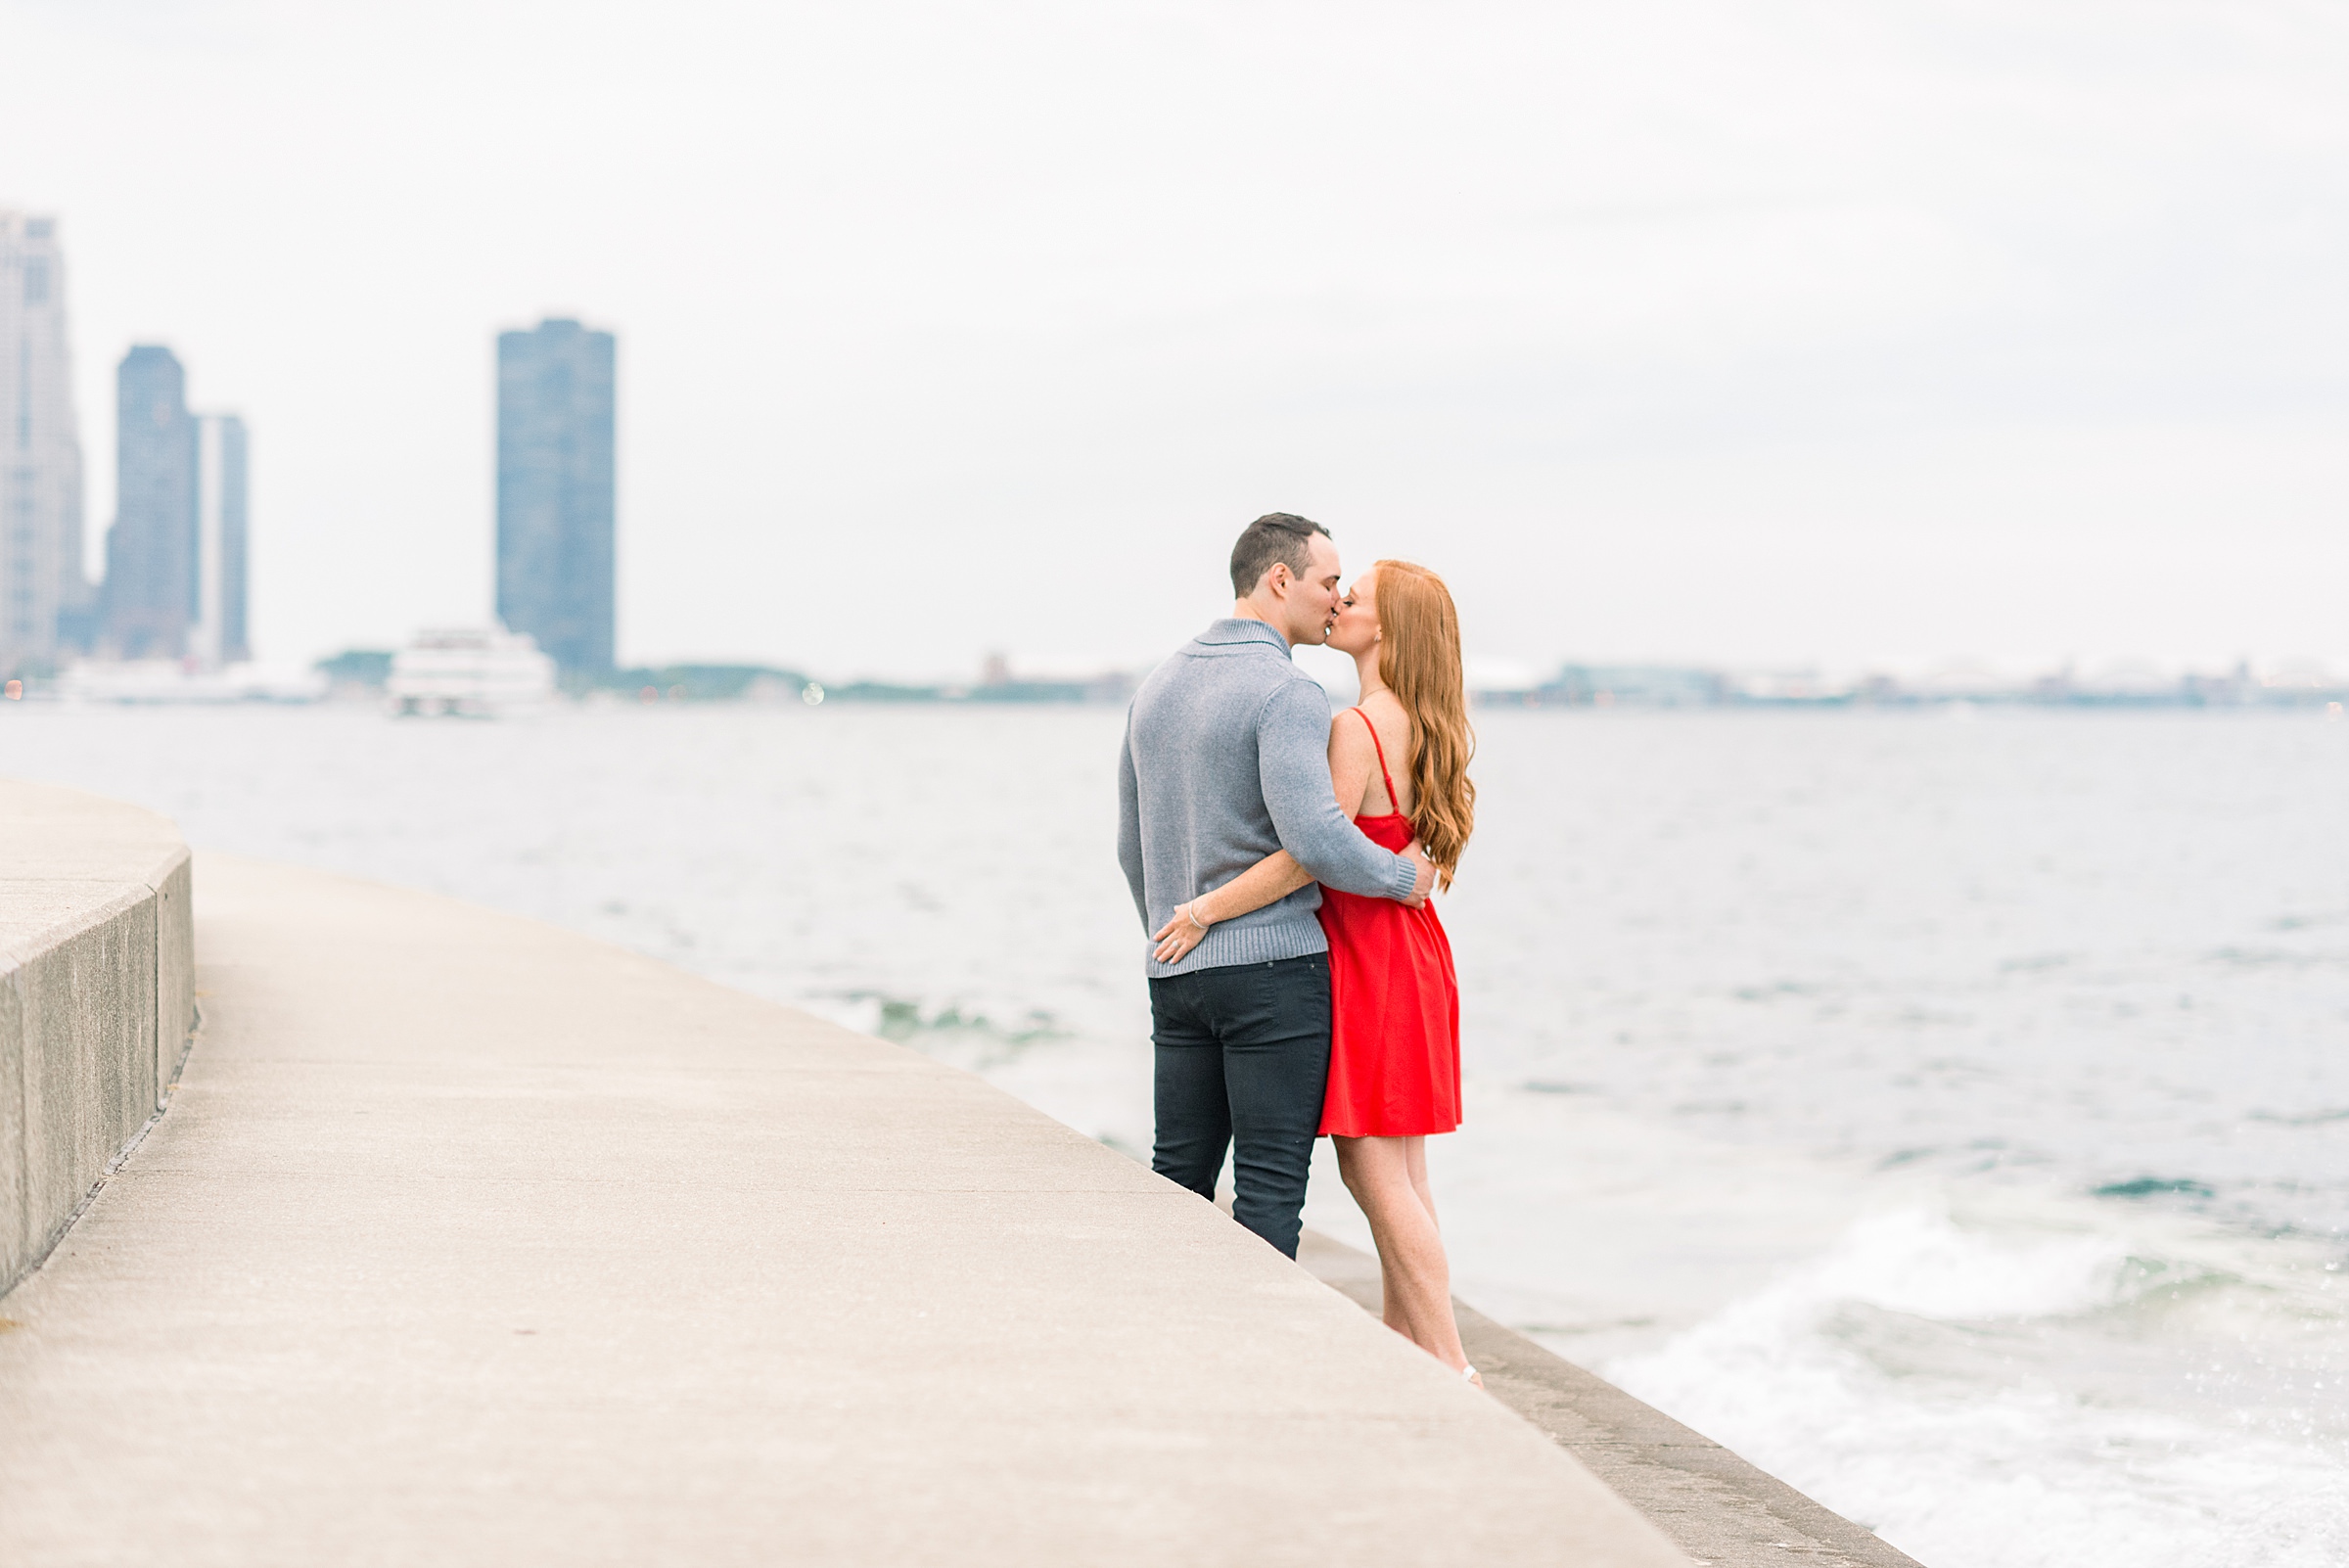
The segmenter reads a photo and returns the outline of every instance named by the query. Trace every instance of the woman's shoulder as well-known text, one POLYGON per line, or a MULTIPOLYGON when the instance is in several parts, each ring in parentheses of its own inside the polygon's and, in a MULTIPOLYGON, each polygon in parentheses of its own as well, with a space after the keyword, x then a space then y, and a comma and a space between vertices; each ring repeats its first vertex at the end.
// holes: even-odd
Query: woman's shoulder
POLYGON ((1391 692, 1382 690, 1371 694, 1358 705, 1361 715, 1349 720, 1359 730, 1363 729, 1362 716, 1366 716, 1377 729, 1384 742, 1390 746, 1408 737, 1410 730, 1410 715, 1400 700, 1391 692))
POLYGON ((1375 692, 1357 704, 1332 713, 1331 725, 1333 732, 1351 731, 1366 737, 1365 717, 1383 729, 1392 721, 1407 722, 1407 715, 1398 701, 1386 692, 1375 692))
POLYGON ((1390 770, 1401 765, 1409 743, 1410 719, 1403 705, 1389 693, 1379 691, 1353 708, 1342 710, 1333 716, 1333 756, 1356 756, 1375 769, 1381 755, 1388 761, 1390 770))
POLYGON ((1358 707, 1348 707, 1334 712, 1331 716, 1330 725, 1333 746, 1347 750, 1359 748, 1367 753, 1371 745, 1369 730, 1364 721, 1365 714, 1358 707))

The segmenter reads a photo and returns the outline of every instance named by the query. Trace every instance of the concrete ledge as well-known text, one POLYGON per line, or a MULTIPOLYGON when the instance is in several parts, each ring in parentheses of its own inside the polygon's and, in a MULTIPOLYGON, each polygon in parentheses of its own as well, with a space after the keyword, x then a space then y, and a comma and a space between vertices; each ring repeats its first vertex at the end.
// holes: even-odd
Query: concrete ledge
POLYGON ((0 1292, 41 1264, 112 1166, 160 1113, 184 1054, 194 1009, 190 856, 172 824, 154 813, 64 789, 0 781, 0 1292))
MULTIPOLYGON (((1558 1443, 1659 1527, 1699 1564, 1753 1568, 1798 1561, 1846 1568, 1920 1568, 1919 1564, 1864 1527, 1841 1517, 1720 1445, 1463 1304, 1454 1302, 1465 1349, 1495 1397, 1558 1443)), ((1375 1314, 1382 1309, 1376 1257, 1310 1230, 1300 1251, 1300 1264, 1375 1314)))
POLYGON ((418 894, 207 854, 197 939, 206 1034, 165 1117, 41 1268, 0 1307, 0 1563, 212 1565, 875 1564, 1576 1565, 1580 1568, 1687 1568, 1687 1557, 1563 1448, 1442 1369, 1199 1199, 967 1074, 572 934, 418 894))

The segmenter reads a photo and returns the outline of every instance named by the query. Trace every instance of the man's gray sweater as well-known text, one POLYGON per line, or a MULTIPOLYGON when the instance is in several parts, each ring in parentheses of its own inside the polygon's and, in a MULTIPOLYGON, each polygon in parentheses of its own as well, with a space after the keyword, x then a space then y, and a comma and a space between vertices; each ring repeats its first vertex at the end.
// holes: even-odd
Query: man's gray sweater
MULTIPOLYGON (((1336 804, 1327 759, 1330 708, 1321 687, 1296 668, 1284 638, 1267 624, 1246 619, 1219 620, 1146 677, 1131 706, 1120 759, 1119 855, 1147 933, 1156 931, 1180 903, 1229 882, 1274 851, 1285 848, 1317 882, 1359 895, 1407 899, 1415 883, 1414 863, 1363 837, 1336 804)), ((1179 964, 1146 961, 1152 979, 1327 950, 1318 920, 1319 887, 1311 884, 1268 906, 1216 925, 1179 964)))

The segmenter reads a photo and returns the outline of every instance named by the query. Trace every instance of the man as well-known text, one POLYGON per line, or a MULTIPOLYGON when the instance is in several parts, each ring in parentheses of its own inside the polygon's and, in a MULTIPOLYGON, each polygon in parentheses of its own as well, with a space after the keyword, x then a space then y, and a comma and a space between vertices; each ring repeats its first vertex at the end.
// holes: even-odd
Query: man
MULTIPOLYGON (((1327 530, 1302 517, 1277 512, 1258 519, 1242 533, 1230 557, 1235 608, 1151 673, 1132 702, 1120 762, 1120 857, 1147 934, 1165 924, 1176 906, 1232 879, 1281 848, 1320 883, 1361 895, 1422 902, 1434 875, 1414 846, 1396 855, 1361 835, 1337 806, 1326 756, 1330 712, 1323 690, 1292 663, 1294 645, 1322 643, 1339 606, 1339 556, 1327 530)), ((1293 1259, 1329 1064, 1331 1007, 1325 938, 1316 917, 1320 888, 1312 883, 1278 901, 1215 926, 1177 964, 1148 959, 1155 1047, 1156 1172, 1212 1200, 1227 1147, 1233 1152, 1236 1220, 1293 1259)))

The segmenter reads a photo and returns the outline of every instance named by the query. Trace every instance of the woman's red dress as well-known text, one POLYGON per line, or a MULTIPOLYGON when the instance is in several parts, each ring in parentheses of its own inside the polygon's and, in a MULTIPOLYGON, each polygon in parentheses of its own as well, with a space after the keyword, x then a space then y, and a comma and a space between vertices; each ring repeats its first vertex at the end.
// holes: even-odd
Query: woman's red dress
MULTIPOLYGON (((1332 1009, 1332 1050, 1320 1134, 1344 1136, 1404 1136, 1450 1132, 1461 1124, 1458 988, 1449 942, 1432 903, 1415 909, 1388 899, 1358 896, 1324 887, 1319 918, 1328 940, 1332 1009)), ((1386 815, 1356 817, 1357 827, 1379 846, 1401 853, 1414 837, 1409 818, 1395 809, 1386 815)), ((1391 806, 1398 800, 1375 726, 1370 726, 1391 806)), ((1369 726, 1368 715, 1353 710, 1369 726)))

